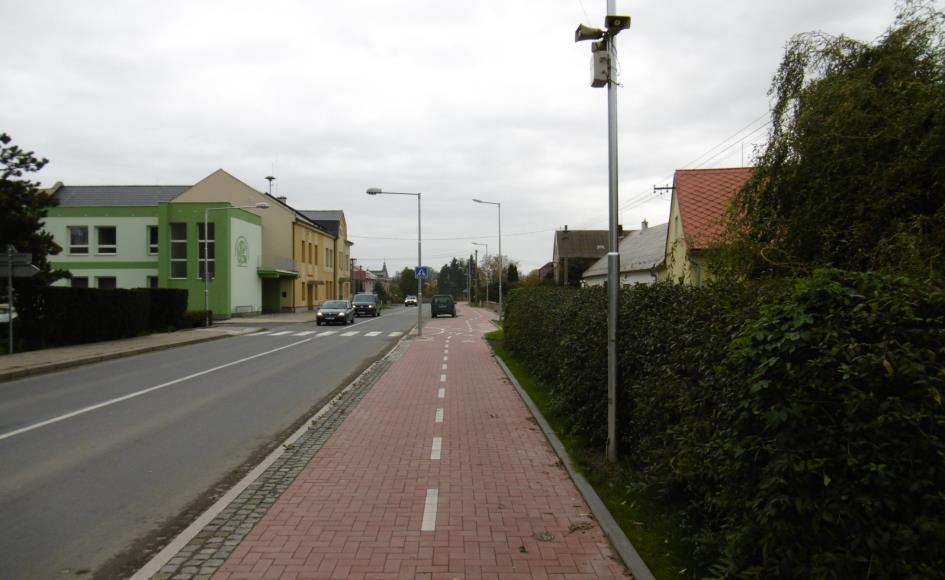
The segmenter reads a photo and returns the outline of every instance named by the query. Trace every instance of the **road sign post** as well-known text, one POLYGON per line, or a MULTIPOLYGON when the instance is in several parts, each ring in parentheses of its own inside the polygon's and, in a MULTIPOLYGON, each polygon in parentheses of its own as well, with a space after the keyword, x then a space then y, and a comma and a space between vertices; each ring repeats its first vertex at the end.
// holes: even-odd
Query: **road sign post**
POLYGON ((14 277, 19 278, 27 278, 39 273, 39 269, 32 264, 32 254, 28 253, 18 253, 13 245, 8 244, 6 254, 7 259, 5 264, 0 267, 0 273, 4 274, 7 279, 8 301, 8 350, 9 354, 13 354, 14 350, 13 343, 13 321, 14 317, 13 296, 13 290, 12 281, 14 277))

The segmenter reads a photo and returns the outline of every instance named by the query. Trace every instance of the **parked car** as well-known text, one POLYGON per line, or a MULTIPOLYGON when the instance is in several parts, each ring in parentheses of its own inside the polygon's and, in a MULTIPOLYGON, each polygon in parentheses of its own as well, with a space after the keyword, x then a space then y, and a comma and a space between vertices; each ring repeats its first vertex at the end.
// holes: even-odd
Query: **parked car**
POLYGON ((341 324, 346 325, 355 321, 355 312, 351 303, 346 300, 328 300, 323 303, 316 313, 316 321, 317 325, 328 324, 341 324))
POLYGON ((409 295, 405 297, 404 302, 404 306, 417 306, 418 304, 417 297, 414 295, 409 295))
MULTIPOLYGON (((5 303, 0 305, 0 324, 5 324, 9 322, 11 318, 11 312, 10 305, 5 303)), ((12 316, 13 319, 16 319, 18 315, 14 310, 12 316)))
POLYGON ((448 314, 452 317, 456 317, 455 303, 452 296, 448 295, 434 295, 431 301, 431 315, 434 319, 439 315, 444 315, 448 314))
POLYGON ((380 299, 378 295, 371 293, 359 293, 354 295, 352 302, 356 316, 370 316, 375 317, 380 315, 381 305, 380 299))

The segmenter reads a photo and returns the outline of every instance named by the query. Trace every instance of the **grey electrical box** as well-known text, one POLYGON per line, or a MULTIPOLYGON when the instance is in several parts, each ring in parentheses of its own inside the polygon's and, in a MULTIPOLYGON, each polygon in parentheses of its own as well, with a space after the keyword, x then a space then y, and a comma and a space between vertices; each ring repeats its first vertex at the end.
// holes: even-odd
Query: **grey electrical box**
POLYGON ((591 86, 597 88, 607 86, 610 79, 611 66, 609 53, 606 51, 596 51, 592 52, 591 67, 591 86))

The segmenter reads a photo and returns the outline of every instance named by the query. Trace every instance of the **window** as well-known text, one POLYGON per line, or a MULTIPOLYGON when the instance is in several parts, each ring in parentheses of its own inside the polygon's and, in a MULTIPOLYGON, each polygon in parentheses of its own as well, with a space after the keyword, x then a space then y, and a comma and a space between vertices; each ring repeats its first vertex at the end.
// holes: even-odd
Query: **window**
POLYGON ((117 230, 115 226, 96 226, 97 246, 97 254, 112 255, 117 254, 117 230))
POLYGON ((207 267, 209 274, 209 279, 215 278, 215 223, 207 223, 208 228, 209 238, 205 238, 204 233, 204 223, 198 223, 198 255, 199 259, 198 268, 198 277, 204 280, 204 267, 207 267), (207 253, 205 261, 205 250, 207 253))
POLYGON ((309 245, 309 259, 310 263, 314 263, 315 261, 315 255, 314 253, 315 249, 313 244, 309 242, 308 247, 309 245))
POLYGON ((96 287, 100 289, 113 289, 117 288, 117 282, 115 277, 96 277, 96 287))
POLYGON ((183 223, 170 223, 170 278, 187 278, 187 224, 183 223))
POLYGON ((331 268, 332 266, 331 262, 332 258, 332 253, 330 248, 325 248, 326 256, 326 267, 331 268))
POLYGON ((313 249, 313 263, 316 267, 318 264, 318 246, 314 244, 313 249))
POLYGON ((159 288, 159 281, 158 283, 159 278, 156 276, 148 276, 147 279, 147 286, 148 288, 155 289, 159 288))
POLYGON ((72 288, 88 288, 89 284, 88 277, 79 277, 73 276, 71 279, 71 284, 70 284, 72 288))
POLYGON ((69 253, 76 255, 83 255, 88 254, 88 226, 68 226, 70 244, 69 253))
POLYGON ((147 226, 148 246, 147 253, 150 255, 155 255, 159 253, 159 245, 158 226, 147 226))

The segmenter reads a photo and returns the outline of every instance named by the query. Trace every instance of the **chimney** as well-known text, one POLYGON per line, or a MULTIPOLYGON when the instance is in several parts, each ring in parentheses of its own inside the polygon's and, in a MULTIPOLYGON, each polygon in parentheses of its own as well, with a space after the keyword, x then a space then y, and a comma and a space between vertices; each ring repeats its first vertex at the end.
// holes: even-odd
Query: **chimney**
POLYGON ((283 204, 287 205, 287 197, 285 196, 277 196, 276 199, 283 204))
POLYGON ((646 231, 648 227, 648 223, 647 220, 644 219, 641 224, 641 228, 640 232, 642 233, 646 231))
POLYGON ((567 232, 568 230, 568 226, 566 223, 564 226, 564 231, 567 232))

